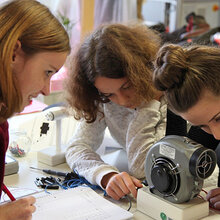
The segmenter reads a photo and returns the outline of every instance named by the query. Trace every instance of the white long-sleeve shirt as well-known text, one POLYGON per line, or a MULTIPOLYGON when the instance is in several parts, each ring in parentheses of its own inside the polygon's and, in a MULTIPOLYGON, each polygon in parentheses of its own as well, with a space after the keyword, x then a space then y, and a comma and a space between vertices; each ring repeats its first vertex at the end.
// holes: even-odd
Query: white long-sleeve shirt
POLYGON ((66 153, 66 160, 71 169, 77 170, 79 174, 87 179, 91 183, 101 185, 101 181, 103 176, 111 172, 119 172, 116 167, 111 166, 105 163, 95 151, 99 148, 103 140, 106 126, 108 128, 111 136, 123 147, 127 154, 129 174, 137 178, 142 178, 145 176, 144 169, 145 160, 148 149, 156 142, 165 136, 166 124, 166 118, 167 106, 163 98, 161 101, 153 100, 147 104, 143 105, 135 110, 126 108, 110 102, 111 103, 102 104, 102 110, 105 116, 99 115, 94 123, 88 123, 84 120, 80 121, 72 138, 66 153))

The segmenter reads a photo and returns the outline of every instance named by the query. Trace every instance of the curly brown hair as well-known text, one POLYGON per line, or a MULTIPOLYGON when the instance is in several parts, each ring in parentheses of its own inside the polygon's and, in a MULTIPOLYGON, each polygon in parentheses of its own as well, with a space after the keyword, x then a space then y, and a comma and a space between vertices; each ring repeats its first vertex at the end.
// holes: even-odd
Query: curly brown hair
POLYGON ((162 47, 159 51, 156 60, 155 65, 155 69, 153 77, 154 82, 155 86, 158 90, 164 91, 169 105, 172 110, 178 113, 185 112, 196 104, 200 99, 203 93, 204 89, 207 89, 217 96, 220 96, 220 79, 219 75, 220 71, 220 48, 213 47, 209 46, 195 45, 188 47, 182 47, 178 45, 171 44, 167 44, 162 47))
POLYGON ((153 62, 160 45, 160 38, 158 34, 148 28, 144 25, 137 25, 109 24, 100 27, 87 37, 85 39, 81 44, 74 57, 66 83, 67 89, 67 102, 75 111, 75 119, 85 118, 87 122, 94 122, 99 111, 99 104, 110 101, 107 99, 103 99, 94 85, 96 77, 99 76, 118 79, 119 78, 127 77, 136 92, 137 97, 141 100, 148 102, 154 98, 156 94, 156 91, 153 85, 152 80, 153 62))

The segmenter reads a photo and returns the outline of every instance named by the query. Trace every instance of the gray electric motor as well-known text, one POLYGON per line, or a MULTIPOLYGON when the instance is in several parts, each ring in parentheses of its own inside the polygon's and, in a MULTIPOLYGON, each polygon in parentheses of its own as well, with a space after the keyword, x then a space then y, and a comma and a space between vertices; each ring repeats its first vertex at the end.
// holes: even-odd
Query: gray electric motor
POLYGON ((210 176, 213 172, 215 168, 216 164, 216 155, 214 151, 205 147, 186 137, 171 135, 163 138, 152 146, 148 152, 146 157, 145 166, 145 170, 146 180, 152 193, 157 195, 171 202, 176 203, 182 203, 188 201, 193 198, 199 194, 203 186, 203 181, 210 176))

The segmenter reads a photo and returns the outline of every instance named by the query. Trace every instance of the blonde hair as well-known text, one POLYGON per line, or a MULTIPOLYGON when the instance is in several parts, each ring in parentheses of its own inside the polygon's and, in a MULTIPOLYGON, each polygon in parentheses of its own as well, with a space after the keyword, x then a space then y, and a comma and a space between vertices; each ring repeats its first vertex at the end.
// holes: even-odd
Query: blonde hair
POLYGON ((37 1, 33 0, 13 0, 3 6, 0 10, 0 86, 0 101, 6 107, 2 107, 0 113, 0 121, 6 120, 16 112, 20 111, 22 101, 22 97, 20 93, 19 85, 17 85, 16 80, 12 73, 11 64, 13 55, 13 51, 18 40, 20 40, 23 51, 29 56, 39 52, 47 51, 60 52, 70 52, 69 38, 64 28, 49 10, 48 8, 37 1))

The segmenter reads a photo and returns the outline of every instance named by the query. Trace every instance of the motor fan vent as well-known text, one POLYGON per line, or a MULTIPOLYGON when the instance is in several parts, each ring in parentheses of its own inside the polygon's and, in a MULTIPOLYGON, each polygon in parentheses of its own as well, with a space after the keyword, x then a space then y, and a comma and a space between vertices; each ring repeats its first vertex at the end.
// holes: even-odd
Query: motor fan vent
POLYGON ((174 163, 168 159, 166 158, 157 158, 154 163, 151 169, 151 179, 154 186, 157 190, 165 196, 168 196, 175 193, 178 189, 180 183, 179 180, 179 175, 176 168, 174 163))
POLYGON ((206 149, 202 147, 203 148, 200 148, 195 151, 190 159, 189 166, 191 174, 201 179, 205 179, 209 177, 213 172, 215 168, 216 164, 216 156, 214 152, 212 150, 206 149))

